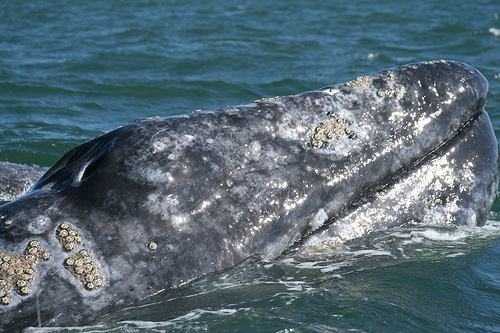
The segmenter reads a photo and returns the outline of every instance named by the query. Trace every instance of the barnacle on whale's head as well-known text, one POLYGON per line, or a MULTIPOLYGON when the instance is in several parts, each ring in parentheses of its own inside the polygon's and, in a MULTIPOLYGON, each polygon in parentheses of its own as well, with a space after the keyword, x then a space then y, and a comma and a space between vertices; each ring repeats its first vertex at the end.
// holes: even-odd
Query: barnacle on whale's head
POLYGON ((31 293, 33 283, 37 274, 37 263, 50 259, 51 253, 40 248, 40 242, 34 240, 29 242, 25 250, 20 254, 7 254, 0 249, 0 305, 7 305, 11 303, 12 299, 12 290, 16 291, 20 296, 25 296, 31 293))

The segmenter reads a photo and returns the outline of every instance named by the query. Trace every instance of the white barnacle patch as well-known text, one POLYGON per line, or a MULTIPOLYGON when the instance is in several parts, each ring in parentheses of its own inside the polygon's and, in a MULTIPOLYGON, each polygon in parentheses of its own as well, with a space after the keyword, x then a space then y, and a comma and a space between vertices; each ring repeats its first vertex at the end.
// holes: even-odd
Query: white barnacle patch
POLYGON ((377 92, 377 96, 381 98, 385 97, 386 96, 390 97, 394 97, 396 101, 399 101, 405 95, 406 91, 407 91, 405 86, 398 84, 395 83, 394 76, 392 72, 389 72, 386 79, 385 84, 385 88, 377 92))
POLYGON ((31 293, 33 283, 37 273, 37 263, 50 259, 51 253, 42 249, 38 240, 31 240, 22 254, 7 254, 0 250, 0 305, 8 305, 12 302, 11 294, 14 289, 20 296, 25 296, 31 293))
MULTIPOLYGON (((104 279, 101 269, 92 255, 89 250, 82 250, 77 253, 72 255, 64 260, 63 265, 75 278, 82 282, 84 288, 88 291, 94 291, 102 287, 104 283, 104 279)), ((56 230, 56 236, 63 250, 67 252, 72 252, 78 247, 83 240, 82 236, 79 233, 73 226, 68 223, 62 223, 56 230)))
POLYGON ((266 97, 256 100, 253 101, 253 103, 273 102, 277 102, 281 100, 284 96, 275 96, 273 97, 266 97))

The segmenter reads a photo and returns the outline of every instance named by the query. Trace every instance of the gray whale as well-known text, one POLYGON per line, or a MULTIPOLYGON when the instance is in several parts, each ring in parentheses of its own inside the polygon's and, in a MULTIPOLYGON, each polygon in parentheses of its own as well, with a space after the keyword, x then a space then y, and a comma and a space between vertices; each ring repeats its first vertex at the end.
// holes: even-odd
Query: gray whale
POLYGON ((86 324, 105 313, 213 272, 231 267, 252 255, 271 260, 293 246, 312 247, 362 236, 373 230, 411 222, 483 225, 497 190, 497 143, 484 107, 488 97, 488 82, 478 71, 465 64, 448 60, 406 65, 299 95, 257 101, 248 105, 167 118, 152 119, 123 126, 74 148, 49 169, 25 195, 0 207, 0 327, 5 331, 16 331, 29 326, 53 326, 86 324))

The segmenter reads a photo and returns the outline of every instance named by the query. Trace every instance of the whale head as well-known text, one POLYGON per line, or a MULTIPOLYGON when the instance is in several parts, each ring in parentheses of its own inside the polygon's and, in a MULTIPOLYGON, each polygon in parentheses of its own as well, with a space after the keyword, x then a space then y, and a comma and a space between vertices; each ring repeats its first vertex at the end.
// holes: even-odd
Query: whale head
POLYGON ((406 65, 299 95, 260 100, 247 105, 166 118, 151 119, 123 126, 72 149, 41 177, 26 195, 0 207, 0 327, 7 331, 33 325, 61 325, 86 323, 109 311, 216 271, 228 268, 253 255, 273 259, 301 240, 314 239, 316 243, 337 237, 336 241, 362 236, 371 230, 416 221, 426 221, 434 209, 456 213, 443 214, 442 223, 483 225, 494 197, 498 180, 496 168, 497 148, 489 120, 483 110, 488 96, 488 82, 477 70, 465 64, 450 60, 406 65), (420 205, 402 205, 392 211, 399 199, 414 188, 419 189, 410 201, 418 202, 419 195, 426 200, 420 205), (421 180, 430 173, 434 175, 424 186, 421 180), (461 207, 467 207, 469 214, 459 214, 461 207), (355 232, 346 232, 353 224, 355 232), (447 172, 438 173, 448 164, 447 172))

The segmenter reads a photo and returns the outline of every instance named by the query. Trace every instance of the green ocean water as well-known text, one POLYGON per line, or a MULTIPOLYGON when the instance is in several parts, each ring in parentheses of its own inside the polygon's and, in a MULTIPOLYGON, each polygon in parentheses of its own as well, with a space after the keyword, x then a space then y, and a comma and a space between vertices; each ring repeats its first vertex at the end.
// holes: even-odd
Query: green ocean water
MULTIPOLYGON (((296 94, 412 62, 442 59, 463 61, 479 69, 490 82, 490 96, 487 108, 496 133, 500 137, 500 4, 496 1, 323 1, 138 1, 13 1, 0 1, 0 160, 31 165, 50 166, 69 149, 89 139, 127 123, 153 116, 166 116, 247 103, 262 97, 296 94)), ((285 256, 272 263, 251 259, 228 271, 212 275, 102 318, 102 323, 82 328, 36 329, 32 331, 100 332, 232 331, 294 332, 500 332, 500 203, 497 199, 486 227, 476 228, 432 226, 390 230, 353 244, 332 249, 311 257, 285 256)))

